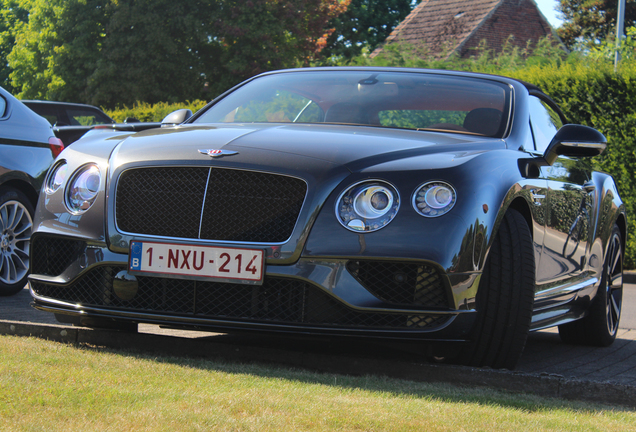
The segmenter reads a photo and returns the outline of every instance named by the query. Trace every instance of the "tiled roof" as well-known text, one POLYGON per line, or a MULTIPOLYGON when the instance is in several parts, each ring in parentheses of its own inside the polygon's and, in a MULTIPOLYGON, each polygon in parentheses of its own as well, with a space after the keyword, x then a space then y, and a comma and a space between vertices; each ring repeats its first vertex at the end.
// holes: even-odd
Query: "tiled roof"
MULTIPOLYGON (((525 0, 422 0, 403 21, 394 30, 389 36, 385 43, 402 41, 416 45, 424 44, 430 55, 440 57, 456 51, 474 34, 491 18, 504 3, 514 3, 519 6, 525 0)), ((546 27, 550 28, 547 22, 537 9, 537 16, 542 18, 546 27)), ((382 48, 378 48, 372 55, 377 55, 382 48)), ((537 5, 531 0, 526 0, 533 3, 535 10, 537 5)))

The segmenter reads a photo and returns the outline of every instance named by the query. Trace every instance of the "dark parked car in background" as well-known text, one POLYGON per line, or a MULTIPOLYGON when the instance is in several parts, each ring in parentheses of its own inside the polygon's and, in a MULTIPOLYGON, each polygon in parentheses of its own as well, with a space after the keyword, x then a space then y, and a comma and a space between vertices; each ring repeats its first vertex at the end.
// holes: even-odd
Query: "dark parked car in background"
POLYGON ((135 132, 95 131, 64 151, 48 173, 35 218, 30 286, 36 308, 55 313, 60 322, 134 330, 139 322, 181 328, 375 337, 419 341, 432 355, 471 365, 513 368, 522 354, 528 331, 557 326, 564 342, 609 345, 616 338, 622 305, 622 260, 626 236, 626 213, 612 176, 590 170, 590 158, 603 152, 607 144, 604 135, 589 127, 569 124, 557 105, 536 86, 512 79, 482 74, 395 68, 313 68, 263 73, 228 91, 180 125, 135 132))
POLYGON ((97 107, 85 104, 62 102, 34 100, 23 100, 22 102, 38 114, 47 119, 53 128, 55 135, 63 141, 64 145, 68 146, 79 139, 88 132, 95 128, 104 128, 113 130, 132 131, 139 131, 151 128, 161 127, 161 123, 151 122, 141 122, 135 118, 129 118, 125 119, 124 123, 117 123, 100 109, 97 107))
POLYGON ((97 107, 84 104, 62 102, 33 100, 22 100, 23 103, 48 121, 53 128, 55 135, 62 140, 65 145, 73 143, 96 125, 109 125, 116 122, 97 107))
POLYGON ((22 100, 23 103, 38 114, 47 119, 52 126, 89 126, 101 124, 111 124, 116 122, 97 107, 84 104, 61 102, 34 100, 22 100))
POLYGON ((55 137, 50 126, 44 119, 37 115, 6 91, 0 87, 0 295, 10 295, 16 293, 25 287, 30 261, 30 240, 33 228, 33 216, 39 191, 47 171, 54 159, 64 149, 61 141, 55 137))

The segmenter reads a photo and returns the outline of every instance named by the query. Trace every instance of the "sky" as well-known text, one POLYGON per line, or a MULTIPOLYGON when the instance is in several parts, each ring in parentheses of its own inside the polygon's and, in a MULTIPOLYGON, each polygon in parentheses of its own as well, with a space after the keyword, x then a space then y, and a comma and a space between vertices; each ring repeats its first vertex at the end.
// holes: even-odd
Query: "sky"
POLYGON ((555 9, 558 3, 558 0, 534 0, 537 5, 542 13, 554 28, 560 27, 562 20, 557 18, 557 13, 558 13, 555 9))

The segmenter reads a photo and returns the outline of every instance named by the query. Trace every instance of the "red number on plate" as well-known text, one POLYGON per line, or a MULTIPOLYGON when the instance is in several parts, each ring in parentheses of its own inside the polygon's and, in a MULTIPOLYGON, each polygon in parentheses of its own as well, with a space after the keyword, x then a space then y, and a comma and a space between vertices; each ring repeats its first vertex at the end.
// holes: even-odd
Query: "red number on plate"
POLYGON ((255 255, 254 256, 250 262, 248 264, 246 268, 246 271, 253 273, 251 274, 256 274, 258 271, 256 267, 254 265, 255 259, 256 261, 258 257, 259 256, 255 255))
POLYGON ((220 256, 220 258, 225 259, 225 261, 219 268, 219 272, 230 272, 230 270, 226 268, 227 264, 230 262, 231 258, 229 254, 227 253, 222 253, 220 256))
POLYGON ((242 255, 242 254, 238 254, 235 258, 238 262, 238 272, 240 275, 241 271, 242 255))

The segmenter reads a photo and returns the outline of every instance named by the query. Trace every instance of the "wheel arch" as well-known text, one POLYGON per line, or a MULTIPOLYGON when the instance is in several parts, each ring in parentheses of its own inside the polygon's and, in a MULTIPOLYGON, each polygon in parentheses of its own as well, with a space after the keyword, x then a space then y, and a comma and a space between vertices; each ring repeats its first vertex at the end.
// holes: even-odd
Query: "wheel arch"
POLYGON ((617 218, 615 222, 619 229, 621 236, 622 250, 623 248, 623 254, 625 253, 627 237, 627 224, 626 217, 624 213, 620 213, 617 218))
POLYGON ((492 231, 489 239, 488 248, 485 254, 482 258, 482 263, 481 270, 483 270, 483 266, 485 266, 491 248, 495 238, 501 226, 501 224, 505 216, 510 210, 514 210, 521 214, 521 215, 525 221, 530 233, 531 239, 534 242, 535 235, 533 228, 533 219, 531 207, 527 200, 521 195, 517 195, 510 200, 507 204, 502 206, 494 222, 492 231))
POLYGON ((27 197, 34 208, 36 207, 38 200, 38 193, 32 184, 24 180, 18 179, 12 179, 0 184, 0 189, 5 188, 9 188, 17 190, 21 192, 27 197))
POLYGON ((528 203, 524 198, 520 197, 516 197, 510 204, 506 210, 507 212, 511 209, 518 211, 524 218, 527 224, 530 231, 531 236, 534 240, 533 223, 533 219, 530 207, 528 203))

